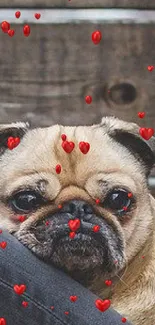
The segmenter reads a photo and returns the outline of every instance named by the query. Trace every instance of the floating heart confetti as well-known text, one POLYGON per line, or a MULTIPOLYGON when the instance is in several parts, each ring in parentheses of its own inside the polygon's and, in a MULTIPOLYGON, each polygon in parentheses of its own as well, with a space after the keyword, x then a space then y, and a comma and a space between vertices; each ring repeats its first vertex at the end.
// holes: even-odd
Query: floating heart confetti
POLYGON ((54 310, 54 306, 51 306, 50 309, 53 310, 54 310))
POLYGON ((63 312, 67 315, 70 313, 67 311, 63 312))
POLYGON ((70 296, 70 301, 74 302, 79 298, 77 296, 70 296))
POLYGON ((92 101, 92 97, 91 96, 87 96, 86 95, 85 100, 87 104, 91 104, 92 101))
POLYGON ((84 154, 87 154, 90 148, 90 144, 87 142, 81 142, 79 143, 79 147, 80 151, 84 154))
POLYGON ((143 260, 145 257, 146 256, 142 256, 143 260))
POLYGON ((26 308, 28 306, 28 302, 24 301, 22 302, 22 306, 26 308))
POLYGON ((123 324, 124 323, 128 320, 127 319, 123 317, 121 320, 123 324))
POLYGON ((124 211, 127 211, 127 208, 129 207, 125 206, 123 208, 124 211))
POLYGON ((1 24, 1 28, 4 33, 8 33, 8 30, 10 30, 10 25, 7 21, 3 21, 1 24))
POLYGON ((95 302, 96 307, 102 312, 106 311, 110 306, 111 305, 111 301, 107 299, 105 300, 97 299, 95 302))
POLYGON ((8 29, 8 35, 11 37, 13 37, 15 33, 15 31, 10 29, 9 31, 8 29))
POLYGON ((56 165, 55 169, 57 174, 60 174, 61 172, 61 165, 59 164, 57 165, 56 165))
POLYGON ((148 71, 152 72, 154 68, 154 66, 149 66, 147 67, 148 71))
POLYGON ((18 146, 20 142, 20 138, 19 137, 13 138, 15 137, 9 137, 7 143, 8 148, 11 150, 18 146))
POLYGON ((93 231, 96 232, 98 232, 100 230, 100 226, 96 225, 93 227, 93 231))
POLYGON ((4 242, 0 242, 0 247, 3 249, 5 249, 7 245, 7 242, 3 241, 4 242))
POLYGON ((110 280, 105 280, 105 284, 108 286, 111 286, 112 285, 112 281, 110 280))
POLYGON ((40 13, 35 13, 35 15, 34 15, 37 20, 40 19, 41 15, 40 13))
POLYGON ((24 293, 26 289, 26 285, 22 284, 20 285, 14 285, 14 289, 15 293, 18 293, 16 294, 20 295, 24 293))
POLYGON ((130 191, 128 194, 128 198, 132 197, 133 195, 130 191))
POLYGON ((145 112, 138 112, 138 117, 140 118, 144 118, 145 114, 145 112))
POLYGON ((96 30, 98 31, 94 31, 92 34, 92 41, 93 41, 95 45, 99 43, 100 43, 101 39, 102 39, 102 35, 100 31, 96 30))
POLYGON ((70 238, 73 239, 74 239, 74 238, 76 234, 75 232, 70 232, 69 235, 70 238))
POLYGON ((62 133, 61 138, 63 141, 66 141, 67 137, 64 133, 63 135, 62 133))
POLYGON ((80 220, 78 219, 74 219, 76 220, 69 220, 68 225, 69 227, 73 232, 77 230, 80 226, 80 220))
POLYGON ((0 318, 0 325, 7 325, 6 320, 4 318, 0 318))
POLYGON ((61 203, 60 205, 59 203, 58 208, 61 209, 62 207, 61 203))
POLYGON ((19 12, 18 10, 16 13, 15 11, 15 16, 16 18, 20 18, 21 14, 20 10, 19 12))
POLYGON ((99 204, 101 202, 99 201, 101 200, 97 199, 95 200, 96 204, 99 204))
POLYGON ((18 219, 20 222, 24 222, 26 220, 26 216, 19 216, 18 219))
POLYGON ((46 221, 45 224, 47 226, 50 224, 49 221, 46 221))
POLYGON ((29 25, 25 25, 23 28, 23 32, 26 37, 28 37, 30 34, 30 26, 29 25))
POLYGON ((140 128, 139 132, 142 137, 146 140, 149 140, 154 134, 154 129, 152 128, 140 128))
POLYGON ((0 228, 0 233, 1 235, 2 231, 0 228))
POLYGON ((73 150, 75 146, 75 144, 73 142, 65 141, 63 142, 62 143, 62 147, 66 153, 71 153, 73 150))

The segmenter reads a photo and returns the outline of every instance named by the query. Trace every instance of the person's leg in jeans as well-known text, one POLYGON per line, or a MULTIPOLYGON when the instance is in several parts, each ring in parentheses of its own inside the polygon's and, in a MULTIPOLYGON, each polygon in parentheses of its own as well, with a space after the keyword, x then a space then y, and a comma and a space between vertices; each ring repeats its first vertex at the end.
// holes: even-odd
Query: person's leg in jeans
MULTIPOLYGON (((0 235, 0 324, 13 325, 98 325, 122 325, 122 316, 112 309, 111 308, 103 312, 99 311, 95 305, 95 300, 98 298, 88 290, 61 271, 41 261, 32 253, 7 232, 3 231, 0 235), (20 285, 22 284, 26 285, 26 290, 22 295, 18 295, 14 290, 14 285, 20 285), (78 296, 76 302, 70 301, 70 296, 78 296), (1 242, 7 242, 6 248, 4 248, 5 244, 1 242), (6 323, 1 319, 5 318, 6 323)), ((131 324, 127 320, 126 325, 131 324)))

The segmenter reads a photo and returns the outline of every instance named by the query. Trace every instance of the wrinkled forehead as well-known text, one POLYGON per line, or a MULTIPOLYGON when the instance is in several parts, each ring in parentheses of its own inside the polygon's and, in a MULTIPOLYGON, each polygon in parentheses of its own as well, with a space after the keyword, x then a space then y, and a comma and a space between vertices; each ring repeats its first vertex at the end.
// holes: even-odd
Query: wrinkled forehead
POLYGON ((87 178, 94 173, 104 172, 106 173, 119 170, 130 171, 130 159, 132 163, 132 155, 131 158, 127 150, 113 140, 106 133, 103 127, 97 126, 90 126, 68 127, 57 125, 47 128, 40 128, 28 131, 28 132, 22 140, 20 145, 13 150, 4 155, 1 164, 1 171, 6 174, 7 172, 7 177, 12 177, 16 175, 19 177, 25 174, 42 173, 47 172, 56 175, 55 169, 57 164, 61 164, 62 170, 60 177, 63 177, 65 174, 65 178, 72 179, 76 176, 78 178, 87 178), (62 147, 62 141, 61 137, 62 133, 66 135, 68 141, 74 142, 75 147, 71 153, 67 153, 62 147), (88 142, 90 145, 90 149, 86 155, 82 153, 79 148, 79 142, 88 142))

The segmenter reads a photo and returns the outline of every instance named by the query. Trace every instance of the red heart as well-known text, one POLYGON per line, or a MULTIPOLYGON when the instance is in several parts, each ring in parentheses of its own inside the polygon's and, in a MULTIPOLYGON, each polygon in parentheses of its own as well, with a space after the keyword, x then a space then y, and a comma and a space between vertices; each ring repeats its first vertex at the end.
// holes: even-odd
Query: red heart
POLYGON ((20 138, 19 137, 13 138, 15 137, 9 137, 7 143, 8 148, 11 150, 18 146, 20 142, 20 138))
POLYGON ((154 134, 154 129, 152 128, 140 128, 139 132, 142 137, 146 140, 149 140, 154 134))
POLYGON ((145 112, 138 112, 138 117, 140 118, 144 118, 145 114, 145 112))
POLYGON ((151 71, 149 72, 153 71, 154 67, 155 66, 148 66, 148 71, 151 71))
POLYGON ((7 245, 7 242, 3 241, 4 242, 0 242, 0 247, 3 249, 5 249, 7 245))
POLYGON ((20 222, 24 222, 26 220, 26 216, 19 216, 18 219, 20 222))
POLYGON ((22 302, 22 306, 26 308, 28 306, 28 302, 24 301, 22 302))
POLYGON ((90 144, 87 142, 81 142, 79 143, 79 147, 80 151, 84 154, 88 154, 86 153, 88 152, 90 148, 90 144))
POLYGON ((55 168, 57 174, 60 174, 61 172, 61 165, 59 164, 57 164, 55 168))
POLYGON ((74 239, 75 235, 76 235, 75 232, 70 232, 69 235, 70 238, 73 239, 74 239))
POLYGON ((6 325, 6 320, 4 318, 0 318, 0 325, 6 325))
POLYGON ((75 146, 76 145, 72 142, 67 141, 63 141, 62 143, 62 147, 66 153, 71 153, 75 146))
POLYGON ((68 223, 68 224, 70 228, 73 232, 77 230, 80 226, 80 220, 78 219, 74 219, 76 220, 70 220, 68 223))
POLYGON ((98 31, 94 31, 92 34, 92 41, 93 41, 95 45, 99 43, 100 43, 101 39, 102 39, 102 35, 100 31, 96 30, 98 31))
POLYGON ((76 296, 70 296, 70 300, 73 302, 74 302, 79 298, 76 296))
POLYGON ((106 300, 97 299, 95 302, 96 307, 101 311, 103 312, 107 310, 110 306, 111 305, 111 301, 106 299, 106 300))
POLYGON ((121 320, 123 324, 124 323, 128 320, 127 319, 123 317, 121 320))
POLYGON ((8 35, 11 37, 13 37, 15 33, 15 31, 13 29, 11 30, 12 29, 8 30, 8 35))
POLYGON ((40 19, 41 15, 40 13, 35 13, 35 17, 36 19, 40 19))
POLYGON ((67 314, 65 315, 68 315, 70 313, 67 311, 63 313, 67 314))
POLYGON ((1 24, 2 31, 5 33, 8 33, 9 28, 10 30, 10 25, 7 21, 3 21, 1 24))
POLYGON ((108 286, 111 286, 112 282, 111 280, 105 280, 105 284, 108 286))
POLYGON ((95 232, 98 232, 100 230, 100 226, 99 225, 95 225, 93 228, 94 233, 95 232))
POLYGON ((14 285, 14 289, 15 293, 18 293, 16 294, 20 295, 24 293, 26 289, 26 285, 22 284, 20 285, 14 285))
POLYGON ((15 14, 16 18, 20 18, 21 14, 21 13, 22 12, 19 11, 15 12, 15 14))

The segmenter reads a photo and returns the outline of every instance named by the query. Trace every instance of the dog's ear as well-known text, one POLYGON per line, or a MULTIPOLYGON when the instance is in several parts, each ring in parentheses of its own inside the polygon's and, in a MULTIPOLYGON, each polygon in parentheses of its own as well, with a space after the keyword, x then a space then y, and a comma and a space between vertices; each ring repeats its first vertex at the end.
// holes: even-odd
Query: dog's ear
POLYGON ((15 123, 7 124, 0 124, 0 155, 1 155, 8 149, 7 142, 9 137, 18 138, 21 140, 24 135, 25 135, 29 128, 29 123, 19 122, 15 123))
POLYGON ((146 175, 148 176, 151 170, 155 163, 155 137, 152 136, 149 140, 145 140, 140 134, 140 128, 137 124, 133 123, 126 122, 114 117, 103 117, 100 125, 106 128, 107 132, 114 140, 118 142, 124 146, 134 155, 136 159, 142 163, 145 169, 146 175))

